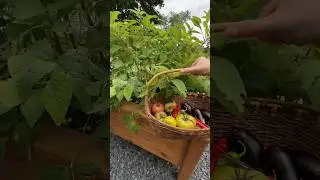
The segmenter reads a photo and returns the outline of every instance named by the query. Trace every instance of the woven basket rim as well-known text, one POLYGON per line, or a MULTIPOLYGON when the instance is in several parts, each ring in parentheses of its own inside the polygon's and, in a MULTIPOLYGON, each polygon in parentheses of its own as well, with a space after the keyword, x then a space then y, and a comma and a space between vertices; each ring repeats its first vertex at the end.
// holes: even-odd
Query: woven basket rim
MULTIPOLYGON (((168 129, 177 131, 178 129, 178 131, 195 132, 199 132, 210 131, 210 127, 208 125, 208 128, 202 129, 189 129, 177 127, 174 127, 160 121, 155 118, 150 111, 150 101, 151 97, 147 96, 145 96, 145 110, 146 115, 152 119, 153 123, 161 125, 166 126, 168 129)), ((150 118, 149 120, 151 121, 150 118)))
POLYGON ((256 101, 263 102, 271 104, 275 104, 284 106, 288 106, 303 109, 309 111, 314 111, 312 112, 320 113, 320 109, 312 106, 310 105, 303 104, 299 104, 291 102, 284 102, 277 99, 257 98, 259 97, 248 97, 244 99, 247 101, 256 101))

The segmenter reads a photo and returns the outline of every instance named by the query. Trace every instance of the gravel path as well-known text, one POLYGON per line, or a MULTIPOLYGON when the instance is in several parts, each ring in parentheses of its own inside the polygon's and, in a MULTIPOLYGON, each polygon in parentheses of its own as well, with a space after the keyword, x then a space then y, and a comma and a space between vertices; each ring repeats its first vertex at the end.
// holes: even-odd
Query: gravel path
MULTIPOLYGON (((135 145, 131 144, 117 136, 111 134, 110 153, 110 174, 111 180, 176 180, 177 174, 177 168, 168 162, 157 157, 135 145)), ((197 166, 194 174, 191 180, 209 180, 209 148, 207 148, 197 166)))

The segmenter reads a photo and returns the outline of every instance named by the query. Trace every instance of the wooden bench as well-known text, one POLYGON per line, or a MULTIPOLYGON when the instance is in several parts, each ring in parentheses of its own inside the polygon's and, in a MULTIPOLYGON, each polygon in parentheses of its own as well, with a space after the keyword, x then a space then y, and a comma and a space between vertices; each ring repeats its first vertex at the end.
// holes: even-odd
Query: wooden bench
POLYGON ((178 180, 188 180, 192 175, 197 164, 210 141, 210 139, 200 141, 198 140, 174 140, 166 139, 154 133, 149 123, 145 120, 146 117, 144 113, 143 107, 136 104, 129 103, 121 106, 119 111, 115 111, 111 112, 110 116, 110 120, 111 132, 116 135, 132 143, 173 164, 179 167, 178 180), (130 113, 136 113, 134 112, 140 113, 142 117, 135 121, 139 124, 140 128, 137 134, 130 132, 124 124, 122 118, 125 114, 130 113))

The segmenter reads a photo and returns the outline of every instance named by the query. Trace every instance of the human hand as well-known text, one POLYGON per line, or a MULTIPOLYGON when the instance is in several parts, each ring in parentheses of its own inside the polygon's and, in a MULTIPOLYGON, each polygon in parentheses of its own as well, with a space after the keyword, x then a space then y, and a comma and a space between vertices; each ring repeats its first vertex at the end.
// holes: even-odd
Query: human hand
POLYGON ((185 68, 180 71, 183 73, 187 73, 197 75, 202 75, 209 74, 210 72, 210 60, 204 57, 199 57, 192 65, 191 67, 185 68))
POLYGON ((268 4, 264 8, 260 14, 260 18, 253 20, 215 24, 213 26, 214 31, 223 31, 226 36, 235 37, 255 37, 265 41, 287 43, 293 43, 298 45, 303 44, 317 44, 320 40, 320 17, 318 13, 320 6, 320 0, 270 0, 268 4))

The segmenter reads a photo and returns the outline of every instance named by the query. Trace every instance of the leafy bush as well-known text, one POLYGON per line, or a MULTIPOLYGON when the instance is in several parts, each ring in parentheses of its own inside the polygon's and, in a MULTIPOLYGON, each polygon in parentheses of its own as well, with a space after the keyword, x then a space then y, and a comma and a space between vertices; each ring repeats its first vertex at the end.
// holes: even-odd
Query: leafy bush
MULTIPOLYGON (((170 69, 182 68, 191 65, 196 58, 202 56, 207 56, 205 49, 204 42, 193 36, 195 30, 189 25, 182 25, 172 26, 165 29, 152 23, 152 19, 158 17, 146 14, 144 11, 136 10, 130 10, 137 16, 137 20, 126 20, 122 21, 118 20, 119 12, 111 12, 111 31, 110 43, 111 81, 110 94, 112 107, 118 107, 122 100, 131 101, 135 101, 140 99, 146 95, 146 83, 158 72, 170 69)), ((172 79, 168 86, 167 82, 158 84, 160 88, 173 88, 171 92, 175 91, 181 95, 185 95, 185 91, 189 90, 209 91, 209 78, 203 81, 203 77, 182 77, 177 79, 172 79)), ((209 38, 209 11, 202 19, 195 17, 192 18, 196 28, 200 28, 205 32, 203 36, 209 38)))
POLYGON ((1 132, 6 132, 6 136, 10 135, 20 144, 30 150, 31 130, 39 119, 48 115, 58 126, 66 122, 66 114, 70 109, 80 109, 84 112, 91 113, 105 112, 108 94, 106 87, 107 74, 106 69, 107 60, 106 56, 107 52, 107 21, 105 12, 107 1, 83 0, 15 0, 6 2, 5 6, 8 21, 2 28, 6 34, 7 41, 1 44, 0 78, 0 120, 1 132))

